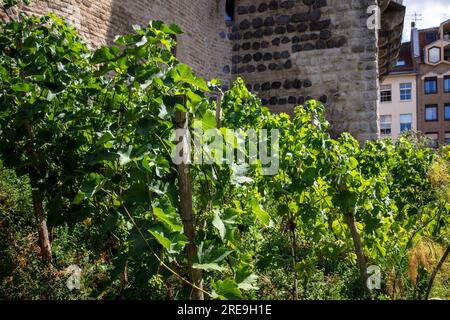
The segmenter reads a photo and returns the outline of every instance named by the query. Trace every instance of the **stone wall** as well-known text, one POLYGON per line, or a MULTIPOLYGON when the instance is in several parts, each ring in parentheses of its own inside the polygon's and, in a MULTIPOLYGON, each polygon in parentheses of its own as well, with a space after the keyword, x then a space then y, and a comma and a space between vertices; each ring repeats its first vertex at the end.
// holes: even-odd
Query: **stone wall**
POLYGON ((233 54, 227 67, 232 75, 244 77, 250 88, 261 96, 265 104, 275 112, 283 112, 292 113, 293 106, 311 98, 319 100, 327 105, 328 117, 333 125, 333 132, 338 133, 348 131, 361 141, 377 138, 378 99, 377 92, 378 84, 377 43, 376 32, 367 28, 366 23, 368 16, 366 12, 369 5, 373 5, 377 1, 321 0, 291 0, 285 1, 255 0, 242 0, 238 2, 236 21, 230 36, 233 54))
MULTIPOLYGON (((82 38, 86 40, 89 46, 94 47, 111 43, 117 34, 123 34, 132 30, 132 25, 138 24, 145 25, 151 20, 163 20, 166 24, 174 23, 180 26, 185 33, 178 37, 177 56, 185 63, 190 65, 196 72, 209 79, 222 75, 223 66, 231 55, 231 48, 226 37, 229 29, 225 24, 224 16, 225 10, 225 0, 219 0, 93 0, 31 0, 29 6, 20 7, 20 9, 30 14, 42 15, 48 12, 53 12, 65 18, 77 28, 82 38)), ((0 10, 0 19, 3 14, 0 10)), ((224 76, 225 80, 230 79, 224 76)))
POLYGON ((145 24, 150 20, 158 19, 170 23, 176 23, 186 32, 178 38, 177 56, 207 79, 220 78, 227 84, 238 76, 243 77, 251 89, 259 94, 265 103, 275 112, 292 113, 294 105, 300 104, 309 98, 319 99, 326 104, 328 115, 335 133, 349 131, 360 141, 376 138, 378 134, 378 110, 377 93, 378 83, 377 40, 375 30, 369 30, 366 26, 368 6, 376 4, 377 0, 236 0, 235 21, 228 27, 224 21, 225 0, 31 0, 31 5, 22 9, 30 13, 40 15, 50 11, 65 17, 75 25, 84 39, 93 47, 111 42, 117 34, 122 34, 130 30, 133 24, 145 24))

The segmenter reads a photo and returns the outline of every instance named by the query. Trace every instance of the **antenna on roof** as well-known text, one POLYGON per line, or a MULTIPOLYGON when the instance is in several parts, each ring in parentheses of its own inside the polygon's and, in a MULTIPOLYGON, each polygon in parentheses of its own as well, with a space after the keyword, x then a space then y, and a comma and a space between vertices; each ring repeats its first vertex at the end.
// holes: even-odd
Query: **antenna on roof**
POLYGON ((422 18, 422 14, 416 12, 413 14, 408 14, 407 17, 413 22, 414 22, 415 25, 417 25, 417 22, 424 20, 422 18))

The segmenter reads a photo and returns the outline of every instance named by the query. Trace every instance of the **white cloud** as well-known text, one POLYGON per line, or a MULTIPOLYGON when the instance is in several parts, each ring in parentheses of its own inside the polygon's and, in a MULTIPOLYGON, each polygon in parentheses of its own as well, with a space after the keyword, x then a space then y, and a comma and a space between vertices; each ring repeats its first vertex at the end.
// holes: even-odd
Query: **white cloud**
POLYGON ((410 37, 411 23, 413 20, 412 16, 414 13, 421 14, 421 19, 423 20, 417 22, 417 27, 421 29, 439 26, 442 22, 450 18, 450 0, 404 0, 404 4, 407 8, 403 38, 404 41, 409 41, 410 37))

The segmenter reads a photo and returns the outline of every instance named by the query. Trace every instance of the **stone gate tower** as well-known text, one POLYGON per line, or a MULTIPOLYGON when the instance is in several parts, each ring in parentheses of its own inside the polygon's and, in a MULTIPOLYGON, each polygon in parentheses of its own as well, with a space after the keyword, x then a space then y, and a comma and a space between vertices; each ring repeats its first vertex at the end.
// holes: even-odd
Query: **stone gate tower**
MULTIPOLYGON (((19 8, 30 14, 41 15, 50 11, 65 18, 73 24, 91 47, 95 47, 112 42, 115 36, 130 31, 133 24, 143 24, 156 19, 178 24, 185 33, 178 38, 177 57, 207 79, 219 78, 229 85, 237 76, 244 78, 249 88, 260 96, 265 104, 274 112, 292 113, 293 107, 310 98, 321 100, 327 107, 327 113, 335 133, 350 132, 360 141, 378 138, 378 92, 379 80, 395 65, 401 42, 405 10, 401 0, 98 0, 31 0, 31 5, 19 8), (381 23, 378 29, 373 25, 377 20, 377 12, 381 23)), ((1 12, 0 17, 7 18, 1 12)))

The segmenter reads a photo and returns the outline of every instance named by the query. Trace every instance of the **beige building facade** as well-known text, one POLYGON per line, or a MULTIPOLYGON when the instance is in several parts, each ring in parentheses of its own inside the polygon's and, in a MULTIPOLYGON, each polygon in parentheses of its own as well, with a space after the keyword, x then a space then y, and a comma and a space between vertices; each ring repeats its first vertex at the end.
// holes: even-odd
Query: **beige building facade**
POLYGON ((380 126, 381 136, 385 138, 390 137, 396 140, 401 133, 412 130, 417 130, 417 92, 416 73, 402 73, 400 74, 393 74, 387 77, 381 84, 380 121, 380 126))

